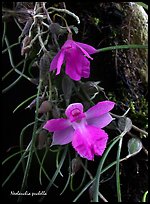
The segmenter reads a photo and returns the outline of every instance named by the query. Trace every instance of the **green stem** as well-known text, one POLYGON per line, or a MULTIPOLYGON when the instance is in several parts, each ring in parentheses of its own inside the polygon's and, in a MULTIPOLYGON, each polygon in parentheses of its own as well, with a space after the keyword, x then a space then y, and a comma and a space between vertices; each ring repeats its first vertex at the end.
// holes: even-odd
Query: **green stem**
MULTIPOLYGON (((19 44, 20 44, 20 42, 16 42, 18 43, 15 43, 9 46, 9 48, 11 48, 19 44)), ((7 48, 3 50, 2 53, 3 55, 7 50, 8 52, 8 48, 7 48)))
MULTIPOLYGON (((23 137, 25 130, 29 127, 35 123, 33 122, 31 123, 30 123, 22 129, 21 133, 20 134, 20 150, 23 151, 23 137)), ((22 163, 23 171, 24 173, 25 167, 25 163, 24 159, 22 159, 22 163)))
MULTIPOLYGON (((91 181, 85 186, 76 198, 75 198, 73 202, 76 202, 78 200, 76 199, 80 199, 79 198, 89 186, 89 185, 93 183, 95 179, 95 178, 94 176, 93 180, 91 176, 91 181)), ((118 162, 116 161, 113 162, 107 166, 101 171, 101 175, 116 164, 118 162)), ((131 156, 130 157, 129 155, 121 159, 120 160, 119 162, 121 162, 126 160, 130 158, 131 156)))
POLYGON ((68 177, 65 185, 63 189, 60 194, 61 195, 64 193, 69 184, 71 176, 71 158, 69 150, 68 152, 69 158, 68 156, 69 162, 69 168, 68 177))
POLYGON ((25 151, 16 165, 9 175, 3 183, 2 186, 3 187, 8 181, 15 172, 22 161, 22 158, 23 160, 25 156, 27 152, 28 152, 31 145, 31 142, 30 142, 25 151))
MULTIPOLYGON (((33 129, 32 138, 31 146, 30 149, 27 161, 25 170, 23 179, 21 187, 21 192, 24 192, 25 190, 26 184, 27 186, 27 181, 28 177, 31 164, 33 153, 35 142, 36 137, 37 135, 36 130, 37 132, 38 122, 38 118, 37 120, 38 116, 39 101, 39 97, 41 89, 42 84, 42 80, 40 80, 39 83, 37 95, 36 106, 35 117, 35 121, 33 129)), ((20 197, 19 195, 18 201, 21 201, 22 199, 21 195, 20 197)))
MULTIPOLYGON (((63 149, 59 148, 59 150, 56 155, 56 167, 57 169, 59 165, 59 161, 58 163, 59 159, 60 151, 63 149)), ((62 177, 63 177, 63 174, 60 172, 62 171, 59 172, 62 177)))
POLYGON ((2 43, 2 48, 3 46, 5 37, 6 31, 6 22, 5 21, 3 22, 4 26, 3 30, 2 43))
POLYGON ((98 202, 99 185, 100 178, 103 165, 106 159, 108 154, 112 148, 125 133, 126 135, 126 132, 122 132, 116 139, 116 141, 115 139, 109 147, 108 147, 100 161, 99 165, 97 169, 97 172, 95 177, 95 181, 94 188, 96 189, 93 189, 94 193, 93 194, 93 202, 98 202))
MULTIPOLYGON (((51 180, 45 170, 43 166, 43 163, 45 158, 48 151, 47 147, 46 150, 41 163, 41 161, 40 161, 37 151, 37 149, 35 149, 35 154, 39 163, 40 167, 39 176, 40 185, 42 185, 41 177, 41 173, 43 170, 43 172, 49 181, 51 181, 51 180)), ((53 184, 57 189, 58 187, 54 182, 53 184)))
POLYGON ((26 150, 22 150, 24 151, 20 151, 13 154, 6 158, 2 163, 2 165, 3 165, 12 158, 17 155, 20 154, 26 150))
POLYGON ((118 49, 138 49, 139 48, 148 49, 148 45, 141 45, 135 44, 132 44, 128 45, 120 45, 107 47, 103 48, 97 49, 96 53, 107 51, 118 49))
POLYGON ((74 202, 76 202, 79 198, 84 192, 85 191, 89 188, 89 186, 95 181, 95 177, 94 179, 88 182, 86 186, 85 184, 85 186, 80 192, 77 196, 73 201, 74 202))
MULTIPOLYGON (((11 65, 15 72, 16 72, 20 75, 23 76, 30 81, 30 78, 28 77, 18 70, 17 70, 15 65, 14 64, 11 50, 9 44, 7 37, 5 37, 5 41, 7 46, 9 56, 10 62, 11 65)), ((25 58, 24 61, 24 67, 27 60, 27 58, 25 58)))
POLYGON ((87 173, 91 180, 93 179, 93 177, 89 170, 87 168, 87 160, 85 164, 85 166, 81 161, 81 164, 85 171, 87 173))
POLYGON ((32 99, 36 96, 36 94, 28 98, 18 105, 13 111, 13 113, 17 110, 23 105, 27 102, 32 99))
MULTIPOLYGON (((66 157, 67 152, 68 148, 68 146, 66 146, 61 158, 59 165, 52 178, 46 189, 46 193, 48 193, 49 190, 56 178, 59 173, 62 166, 66 157)), ((41 202, 42 202, 45 196, 42 196, 40 200, 38 201, 41 202)))
MULTIPOLYGON (((43 164, 45 159, 48 152, 48 147, 46 147, 46 150, 42 159, 42 161, 40 165, 39 178, 40 183, 42 186, 41 176, 42 178, 41 173, 42 175, 42 169, 48 179, 50 182, 51 180, 48 176, 43 167, 43 164)), ((53 184, 56 186, 54 183, 53 184)))
MULTIPOLYGON (((14 70, 14 68, 13 68, 7 72, 2 78, 2 81, 11 74, 14 70)), ((16 66, 16 68, 20 66, 24 61, 24 60, 20 61, 16 66)))
MULTIPOLYGON (((8 86, 2 90, 2 93, 5 93, 10 90, 13 86, 17 84, 20 79, 21 79, 23 75, 26 77, 23 73, 25 70, 26 63, 26 59, 25 58, 23 68, 21 73, 19 70, 15 69, 16 73, 18 71, 20 74, 20 76, 12 83, 8 86), (17 70, 17 71, 16 72, 16 70, 17 70)), ((13 70, 14 70, 14 69, 13 68, 13 70)))
POLYGON ((7 37, 5 35, 5 40, 8 50, 9 57, 10 63, 15 72, 16 72, 20 75, 14 82, 4 89, 3 88, 2 93, 5 93, 6 92, 16 84, 22 77, 23 76, 30 81, 31 81, 31 79, 25 75, 23 73, 25 69, 27 58, 24 59, 24 63, 23 68, 21 73, 20 71, 16 69, 15 65, 14 65, 11 51, 7 37))
POLYGON ((117 160, 116 165, 116 178, 117 192, 118 202, 122 202, 121 198, 121 194, 120 181, 120 172, 119 168, 120 160, 120 156, 122 144, 123 137, 121 137, 119 143, 118 148, 116 162, 117 160))
POLYGON ((100 192, 98 193, 100 198, 105 202, 109 202, 108 201, 100 192))
POLYGON ((84 173, 82 179, 82 180, 79 186, 78 187, 74 189, 73 186, 73 180, 74 174, 72 177, 71 175, 70 187, 72 191, 76 191, 80 189, 83 184, 83 183, 85 179, 87 171, 86 173, 85 169, 87 169, 87 161, 86 159, 85 164, 84 173))

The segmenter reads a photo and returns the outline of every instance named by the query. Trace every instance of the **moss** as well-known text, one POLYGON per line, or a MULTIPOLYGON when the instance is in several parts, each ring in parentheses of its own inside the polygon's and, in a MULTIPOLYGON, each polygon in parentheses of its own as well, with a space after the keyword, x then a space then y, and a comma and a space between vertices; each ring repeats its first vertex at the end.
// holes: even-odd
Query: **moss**
POLYGON ((137 125, 141 128, 147 130, 148 126, 148 103, 144 97, 143 96, 139 102, 138 110, 135 106, 135 104, 132 100, 129 104, 130 110, 130 116, 136 125, 137 125))
POLYGON ((130 108, 128 115, 134 124, 145 130, 149 129, 148 128, 148 102, 145 98, 144 96, 143 96, 137 100, 139 101, 130 100, 132 99, 127 97, 126 89, 122 89, 120 90, 122 94, 121 97, 117 94, 117 96, 115 92, 109 92, 108 95, 109 100, 116 102, 117 106, 116 110, 118 115, 123 115, 128 108, 130 108), (122 97, 123 96, 125 97, 122 97))

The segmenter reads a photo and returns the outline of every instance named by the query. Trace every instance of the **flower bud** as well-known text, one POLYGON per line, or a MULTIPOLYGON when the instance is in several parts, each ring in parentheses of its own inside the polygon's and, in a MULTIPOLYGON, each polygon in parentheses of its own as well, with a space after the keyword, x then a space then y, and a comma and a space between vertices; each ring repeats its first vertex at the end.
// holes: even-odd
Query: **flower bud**
POLYGON ((46 76, 50 67, 50 57, 48 53, 44 53, 40 59, 39 65, 40 73, 40 79, 45 79, 46 76))
POLYGON ((92 202, 93 198, 93 192, 94 194, 93 187, 94 189, 94 184, 92 184, 89 188, 89 192, 90 202, 92 202))
POLYGON ((38 144, 37 148, 40 149, 44 148, 46 146, 47 142, 47 131, 43 129, 42 129, 39 134, 37 140, 38 138, 38 144))
POLYGON ((74 86, 72 79, 71 79, 66 75, 65 75, 62 80, 62 88, 64 95, 64 96, 67 106, 69 105, 70 99, 72 94, 73 84, 74 86))
POLYGON ((59 24, 57 23, 52 23, 49 27, 50 32, 53 34, 59 34, 61 30, 61 28, 59 24))
POLYGON ((43 101, 39 108, 38 113, 44 113, 49 112, 52 108, 52 103, 51 105, 50 101, 43 101))
POLYGON ((72 171, 72 175, 76 175, 75 174, 81 167, 81 159, 79 157, 75 157, 77 158, 72 159, 71 163, 72 171))

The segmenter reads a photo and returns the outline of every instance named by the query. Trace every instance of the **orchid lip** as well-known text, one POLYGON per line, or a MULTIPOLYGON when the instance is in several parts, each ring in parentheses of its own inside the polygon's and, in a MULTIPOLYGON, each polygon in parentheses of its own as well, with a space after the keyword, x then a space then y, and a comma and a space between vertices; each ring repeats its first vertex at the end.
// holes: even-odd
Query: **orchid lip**
POLYGON ((71 111, 71 115, 74 117, 78 116, 81 112, 80 111, 78 108, 76 108, 71 111))
POLYGON ((71 122, 78 122, 78 124, 81 120, 81 119, 85 117, 85 114, 82 112, 77 108, 73 109, 70 113, 70 114, 72 117, 70 119, 71 122))

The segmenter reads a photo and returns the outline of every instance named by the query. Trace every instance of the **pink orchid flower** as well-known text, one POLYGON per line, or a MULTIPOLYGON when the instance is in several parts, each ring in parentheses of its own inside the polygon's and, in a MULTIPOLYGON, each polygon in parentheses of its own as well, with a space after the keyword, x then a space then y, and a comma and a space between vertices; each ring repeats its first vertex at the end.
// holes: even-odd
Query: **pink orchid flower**
POLYGON ((81 157, 87 158, 89 160, 94 160, 94 155, 98 155, 101 156, 106 148, 106 144, 108 139, 108 135, 105 131, 100 128, 102 128, 108 125, 113 119, 109 113, 110 110, 114 107, 115 103, 110 101, 104 101, 98 103, 89 109, 85 112, 83 112, 83 105, 80 103, 76 103, 70 104, 67 108, 65 112, 67 118, 52 119, 46 122, 46 124, 42 127, 50 132, 54 132, 53 137, 52 145, 63 145, 67 144, 71 142, 73 147, 81 157))
POLYGON ((89 55, 96 52, 96 49, 93 47, 89 45, 82 43, 73 41, 72 39, 68 39, 64 44, 61 49, 53 59, 50 65, 50 71, 57 69, 56 75, 60 74, 61 67, 64 62, 66 63, 66 66, 65 71, 67 75, 74 80, 77 81, 81 79, 81 77, 88 78, 89 78, 90 74, 90 61, 86 58, 88 58, 92 60, 94 59, 89 55))

